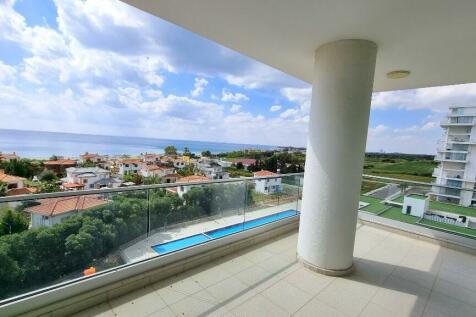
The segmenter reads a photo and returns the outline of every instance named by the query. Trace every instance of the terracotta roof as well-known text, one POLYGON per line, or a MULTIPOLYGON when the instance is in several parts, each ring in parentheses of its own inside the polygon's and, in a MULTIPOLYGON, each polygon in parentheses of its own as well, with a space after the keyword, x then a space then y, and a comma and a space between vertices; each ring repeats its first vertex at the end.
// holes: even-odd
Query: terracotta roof
POLYGON ((84 184, 68 182, 64 183, 61 185, 66 188, 80 188, 84 187, 84 184))
POLYGON ((150 171, 159 170, 174 170, 174 168, 172 167, 161 166, 153 165, 147 165, 149 166, 145 166, 144 168, 150 171))
POLYGON ((75 196, 73 197, 49 198, 37 200, 40 204, 35 206, 29 207, 25 209, 26 212, 42 214, 42 215, 51 216, 77 210, 83 210, 98 206, 103 205, 108 203, 108 201, 100 198, 97 196, 75 196))
POLYGON ((76 160, 66 159, 62 159, 60 160, 52 160, 44 161, 44 165, 76 165, 76 160))
POLYGON ((275 176, 280 175, 267 170, 260 170, 262 171, 255 172, 253 173, 255 177, 271 176, 275 176))
POLYGON ((3 170, 0 170, 0 182, 7 183, 17 183, 17 182, 25 180, 25 178, 11 175, 5 174, 3 170))
POLYGON ((206 176, 196 175, 191 175, 193 176, 189 176, 181 178, 178 181, 178 183, 182 183, 195 182, 209 181, 209 180, 206 176))
POLYGON ((166 178, 172 178, 172 177, 176 178, 181 177, 177 174, 167 174, 163 176, 166 178))
POLYGON ((252 165, 256 164, 256 159, 244 158, 240 159, 234 159, 230 161, 235 164, 240 163, 242 163, 244 165, 252 165))
POLYGON ((37 189, 35 188, 29 188, 26 187, 22 188, 17 188, 9 190, 6 192, 6 196, 12 196, 21 195, 32 194, 37 192, 37 189))

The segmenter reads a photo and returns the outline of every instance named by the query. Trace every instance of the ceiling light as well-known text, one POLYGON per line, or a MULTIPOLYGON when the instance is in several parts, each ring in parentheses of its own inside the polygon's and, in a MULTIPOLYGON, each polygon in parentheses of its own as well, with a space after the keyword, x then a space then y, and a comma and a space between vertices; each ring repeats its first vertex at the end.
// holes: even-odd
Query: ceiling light
POLYGON ((392 79, 398 79, 407 77, 410 75, 410 71, 406 70, 397 70, 389 72, 386 74, 387 78, 392 79))

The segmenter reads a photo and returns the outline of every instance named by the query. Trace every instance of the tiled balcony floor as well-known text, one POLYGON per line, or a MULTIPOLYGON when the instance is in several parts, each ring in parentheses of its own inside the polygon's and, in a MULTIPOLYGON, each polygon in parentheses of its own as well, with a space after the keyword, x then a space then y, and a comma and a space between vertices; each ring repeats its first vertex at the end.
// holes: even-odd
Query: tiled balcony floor
POLYGON ((351 276, 339 278, 320 275, 304 268, 296 262, 295 254, 296 250, 297 232, 278 237, 234 255, 226 257, 115 299, 77 314, 77 316, 231 316, 358 316, 476 316, 476 257, 432 244, 368 226, 358 226, 355 251, 355 271, 351 276))

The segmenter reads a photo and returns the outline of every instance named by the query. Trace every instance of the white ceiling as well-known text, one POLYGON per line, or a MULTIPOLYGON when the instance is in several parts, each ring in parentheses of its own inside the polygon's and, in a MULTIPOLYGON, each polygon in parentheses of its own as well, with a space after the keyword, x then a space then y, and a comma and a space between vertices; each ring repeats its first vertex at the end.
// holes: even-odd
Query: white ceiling
POLYGON ((321 45, 334 40, 354 38, 373 40, 379 47, 375 76, 374 91, 381 91, 476 82, 476 0, 253 0, 123 0, 123 1, 210 39, 296 77, 308 82, 312 81, 314 50, 321 45), (387 79, 385 73, 398 69, 410 70, 413 74, 409 78, 395 80, 387 79))

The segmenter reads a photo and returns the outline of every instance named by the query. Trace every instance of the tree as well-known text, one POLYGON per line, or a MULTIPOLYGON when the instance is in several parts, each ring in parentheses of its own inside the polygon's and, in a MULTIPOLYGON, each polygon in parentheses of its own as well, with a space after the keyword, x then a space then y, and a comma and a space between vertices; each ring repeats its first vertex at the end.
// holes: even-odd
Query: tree
POLYGON ((152 176, 148 177, 143 177, 142 182, 142 184, 146 185, 155 184, 160 184, 161 182, 161 178, 158 176, 152 176))
POLYGON ((190 164, 181 169, 178 169, 177 174, 178 174, 183 177, 187 176, 191 176, 194 175, 194 169, 193 165, 190 164))
POLYGON ((7 188, 7 184, 4 183, 0 181, 0 197, 3 196, 7 195, 6 194, 7 188))
POLYGON ((123 180, 126 182, 132 182, 138 185, 143 183, 143 178, 141 175, 133 173, 128 173, 130 174, 126 174, 123 176, 123 180))
POLYGON ((96 167, 96 164, 92 161, 89 159, 85 160, 82 164, 81 162, 80 167, 86 168, 87 167, 96 167))
POLYGON ((211 157, 212 155, 210 151, 208 150, 204 151, 202 151, 201 156, 204 157, 211 157))
POLYGON ((5 168, 5 173, 11 175, 22 177, 29 177, 33 176, 33 169, 29 160, 25 159, 17 160, 19 159, 11 159, 6 163, 5 168))
POLYGON ((40 181, 47 182, 52 182, 56 180, 56 177, 55 173, 49 170, 45 170, 41 173, 40 173, 39 177, 38 177, 40 181))
POLYGON ((184 147, 183 154, 185 156, 191 156, 191 153, 188 147, 184 147))
POLYGON ((21 213, 9 209, 5 213, 0 219, 0 235, 11 234, 21 232, 27 230, 29 225, 29 221, 21 213))
POLYGON ((242 162, 238 162, 236 165, 236 168, 240 170, 244 169, 244 166, 242 162))
POLYGON ((174 146, 168 145, 170 146, 165 147, 164 151, 166 155, 177 155, 177 150, 174 146))
POLYGON ((56 192, 60 191, 60 186, 54 182, 42 182, 39 187, 39 192, 42 193, 56 192))
POLYGON ((60 158, 56 155, 53 155, 48 159, 52 161, 56 161, 60 158))

